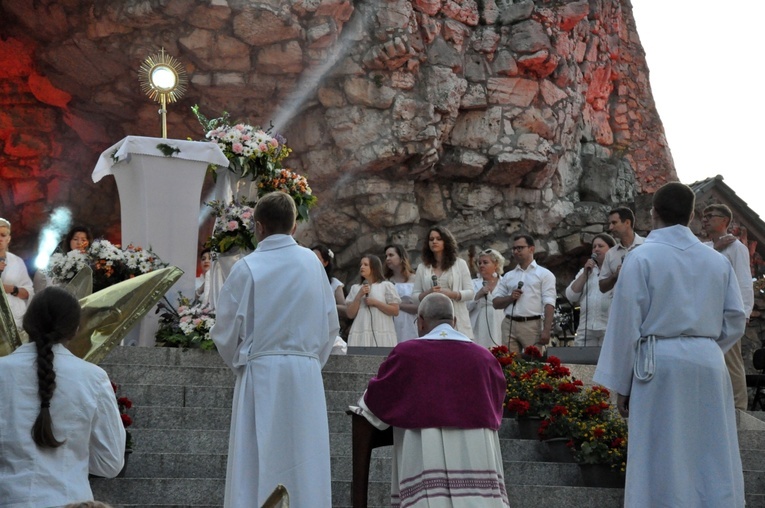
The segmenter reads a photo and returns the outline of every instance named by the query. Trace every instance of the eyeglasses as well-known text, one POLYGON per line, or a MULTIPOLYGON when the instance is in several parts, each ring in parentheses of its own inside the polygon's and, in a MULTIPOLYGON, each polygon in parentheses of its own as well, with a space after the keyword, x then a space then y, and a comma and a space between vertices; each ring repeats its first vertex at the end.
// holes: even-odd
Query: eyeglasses
POLYGON ((707 214, 702 217, 702 220, 712 220, 710 219, 716 217, 721 218, 727 218, 726 216, 717 214, 707 214))
POLYGON ((519 246, 514 246, 512 247, 512 251, 519 251, 524 249, 528 247, 528 245, 523 245, 519 246))

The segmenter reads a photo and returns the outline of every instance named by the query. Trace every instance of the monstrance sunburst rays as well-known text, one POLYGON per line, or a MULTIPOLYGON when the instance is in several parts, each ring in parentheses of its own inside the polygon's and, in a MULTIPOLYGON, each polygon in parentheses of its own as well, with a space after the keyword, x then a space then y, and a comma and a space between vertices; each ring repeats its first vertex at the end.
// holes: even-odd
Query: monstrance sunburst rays
POLYGON ((142 91, 148 95, 150 99, 155 100, 161 104, 160 114, 162 118, 162 137, 167 138, 166 117, 167 102, 176 102, 186 91, 187 75, 182 63, 164 51, 163 47, 159 53, 146 58, 139 69, 139 79, 142 91))

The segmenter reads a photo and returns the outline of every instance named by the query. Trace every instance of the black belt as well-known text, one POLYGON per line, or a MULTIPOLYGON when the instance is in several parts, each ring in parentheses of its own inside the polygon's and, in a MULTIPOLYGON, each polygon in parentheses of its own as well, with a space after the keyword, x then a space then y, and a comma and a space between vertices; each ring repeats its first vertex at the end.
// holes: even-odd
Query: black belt
POLYGON ((542 316, 538 315, 536 316, 525 317, 519 316, 506 316, 507 319, 511 319, 513 321, 524 322, 538 320, 542 318, 542 316))

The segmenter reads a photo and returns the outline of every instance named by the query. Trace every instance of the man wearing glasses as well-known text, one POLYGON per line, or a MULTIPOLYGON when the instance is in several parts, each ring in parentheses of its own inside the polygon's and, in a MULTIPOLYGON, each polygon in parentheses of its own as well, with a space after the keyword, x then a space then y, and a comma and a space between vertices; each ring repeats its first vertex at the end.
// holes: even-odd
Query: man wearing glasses
MULTIPOLYGON (((749 252, 746 246, 732 235, 727 233, 732 219, 732 211, 724 204, 713 204, 703 209, 702 222, 702 227, 709 241, 704 244, 714 248, 722 254, 730 261, 736 276, 740 290, 747 320, 753 308, 754 300, 752 278, 751 274, 749 252)), ((741 350, 741 341, 739 340, 726 352, 724 356, 733 387, 734 403, 737 409, 746 410, 748 403, 748 394, 746 385, 745 368, 741 350)))
POLYGON ((493 305, 495 309, 504 309, 505 318, 502 322, 502 336, 511 352, 521 352, 529 345, 548 345, 550 338, 557 293, 555 276, 548 270, 538 265, 534 259, 535 243, 530 235, 519 235, 514 238, 512 252, 517 264, 515 268, 504 275, 498 284, 494 294, 493 305))
POLYGON ((607 252, 601 267, 599 282, 600 291, 604 293, 612 289, 616 284, 623 260, 627 253, 643 243, 645 239, 634 232, 635 217, 633 211, 626 207, 619 207, 610 211, 608 215, 608 224, 609 232, 617 241, 616 246, 607 252))

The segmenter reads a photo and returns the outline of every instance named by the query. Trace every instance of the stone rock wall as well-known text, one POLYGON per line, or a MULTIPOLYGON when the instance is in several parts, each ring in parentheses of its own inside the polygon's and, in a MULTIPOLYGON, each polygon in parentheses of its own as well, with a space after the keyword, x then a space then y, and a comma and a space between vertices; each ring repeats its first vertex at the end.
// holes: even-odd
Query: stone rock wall
POLYGON ((307 175, 319 200, 309 225, 299 231, 302 241, 328 243, 346 274, 355 273, 360 255, 396 240, 416 255, 431 223, 449 226, 463 247, 474 244, 507 252, 513 233, 528 232, 540 239, 538 251, 546 264, 559 269, 561 281, 571 275, 586 242, 603 229, 606 211, 616 203, 630 203, 676 176, 648 83, 648 72, 628 1, 384 0, 369 2, 342 0, 143 0, 85 3, 74 0, 0 0, 0 76, 6 78, 0 90, 1 212, 22 226, 14 236, 14 249, 31 256, 39 223, 56 203, 69 205, 78 219, 113 237, 118 230, 118 206, 113 182, 92 185, 88 180, 98 153, 126 134, 158 136, 157 106, 141 95, 136 72, 142 60, 162 48, 185 64, 190 81, 186 97, 169 108, 170 137, 202 137, 188 106, 197 103, 208 116, 227 110, 235 117, 268 126, 271 121, 294 149, 289 165, 307 175))

